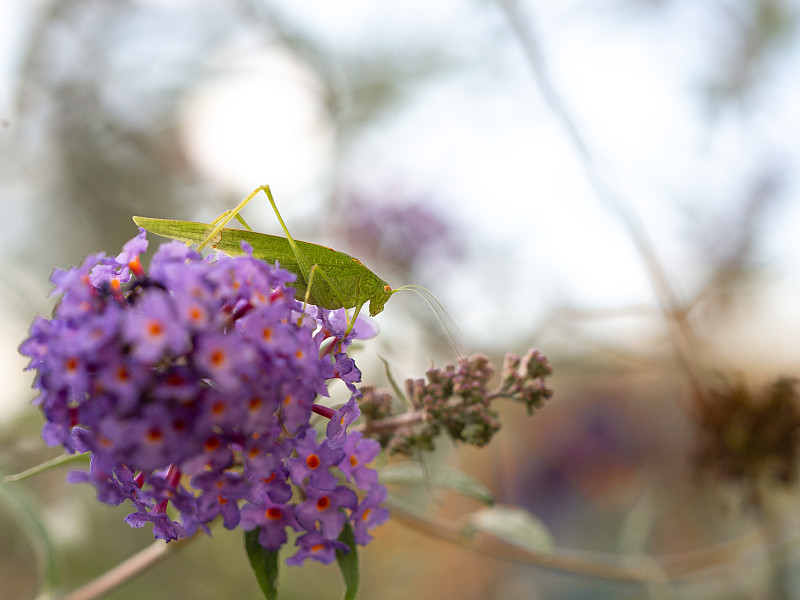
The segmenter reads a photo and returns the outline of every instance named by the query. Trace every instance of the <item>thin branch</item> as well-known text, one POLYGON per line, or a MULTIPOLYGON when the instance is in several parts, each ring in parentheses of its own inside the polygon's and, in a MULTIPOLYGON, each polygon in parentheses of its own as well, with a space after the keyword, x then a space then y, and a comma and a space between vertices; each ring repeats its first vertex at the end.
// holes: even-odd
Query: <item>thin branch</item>
POLYGON ((190 541, 199 537, 196 535, 192 537, 173 541, 168 544, 159 540, 135 554, 99 577, 65 596, 60 600, 94 600, 115 589, 140 574, 183 547, 190 541))
POLYGON ((620 220, 627 231, 644 262, 663 312, 674 333, 672 337, 678 359, 696 396, 701 398, 703 391, 694 372, 690 357, 695 338, 684 308, 678 297, 643 225, 627 199, 614 182, 607 165, 601 165, 554 85, 529 15, 523 13, 517 0, 496 0, 507 19, 510 28, 521 47, 530 68, 549 107, 561 124, 570 142, 576 151, 589 181, 598 197, 620 220))
POLYGON ((562 548, 549 552, 534 551, 489 534, 468 537, 463 534, 463 528, 458 521, 430 516, 395 503, 390 503, 391 517, 427 535, 494 558, 567 573, 614 581, 645 585, 670 585, 706 577, 709 571, 742 568, 783 552, 800 537, 796 521, 789 526, 784 522, 759 527, 737 539, 707 546, 686 552, 664 555, 614 555, 592 552, 580 552, 562 548))
POLYGON ((363 432, 367 437, 370 433, 388 430, 395 430, 401 427, 427 421, 431 419, 430 414, 424 410, 412 410, 407 412, 377 420, 371 421, 363 426, 352 428, 363 432))

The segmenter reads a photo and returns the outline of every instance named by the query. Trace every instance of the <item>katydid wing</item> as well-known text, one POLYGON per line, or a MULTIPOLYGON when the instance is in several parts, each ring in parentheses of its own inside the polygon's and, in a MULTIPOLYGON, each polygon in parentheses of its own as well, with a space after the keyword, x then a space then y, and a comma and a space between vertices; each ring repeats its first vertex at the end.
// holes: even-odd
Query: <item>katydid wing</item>
POLYGON ((195 222, 137 217, 132 218, 137 225, 155 234, 189 243, 198 243, 201 248, 210 242, 213 247, 229 254, 242 254, 241 242, 246 241, 253 249, 253 256, 269 262, 278 261, 281 266, 298 276, 293 287, 311 303, 326 309, 355 308, 355 312, 348 328, 349 332, 362 306, 369 301, 369 314, 374 316, 382 311, 385 304, 394 292, 389 285, 356 259, 342 252, 312 243, 294 240, 288 230, 273 199, 269 186, 259 186, 234 209, 225 213, 211 225, 195 222), (240 220, 239 212, 259 191, 263 191, 267 196, 286 236, 282 237, 245 230, 224 228, 224 225, 234 217, 240 220), (309 286, 314 277, 314 272, 321 276, 309 286))

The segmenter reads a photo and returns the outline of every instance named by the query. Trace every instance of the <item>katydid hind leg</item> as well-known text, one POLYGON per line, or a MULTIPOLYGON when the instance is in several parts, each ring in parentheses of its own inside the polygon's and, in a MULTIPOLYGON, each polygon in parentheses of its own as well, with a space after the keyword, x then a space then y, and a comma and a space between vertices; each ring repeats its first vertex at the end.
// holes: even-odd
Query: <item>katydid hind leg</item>
POLYGON ((307 287, 307 297, 310 289, 311 270, 317 265, 312 265, 310 261, 300 249, 288 229, 278 209, 268 185, 264 185, 256 189, 253 193, 253 196, 260 191, 264 192, 268 199, 276 216, 298 264, 299 269, 307 287))
POLYGON ((198 246, 198 250, 203 249, 210 241, 214 239, 227 224, 231 220, 235 218, 244 225, 247 229, 252 230, 239 215, 239 214, 258 192, 265 186, 261 186, 252 192, 233 209, 225 212, 212 222, 213 228, 208 234, 203 242, 198 246))
MULTIPOLYGON (((337 285, 325 271, 322 267, 317 264, 311 264, 310 260, 302 252, 289 231, 277 207, 277 205, 271 193, 269 186, 262 186, 256 191, 262 191, 266 194, 278 220, 300 268, 301 272, 306 272, 309 274, 306 278, 307 292, 306 296, 308 299, 311 288, 311 280, 313 272, 317 272, 321 278, 325 281, 341 304, 342 308, 346 308, 346 303, 337 285)), ((348 319, 348 325, 347 332, 349 333, 352 328, 354 323, 348 319)))
MULTIPOLYGON (((344 299, 340 289, 323 268, 309 259, 300 248, 292 236, 281 215, 268 185, 262 185, 254 190, 234 208, 225 212, 212 222, 213 227, 197 249, 201 249, 215 239, 228 222, 235 218, 248 230, 253 231, 238 213, 260 192, 264 192, 270 203, 298 264, 299 274, 306 286, 305 303, 311 302, 311 285, 315 272, 329 286, 342 308, 346 308, 347 303, 344 299)), ((357 315, 363 303, 356 307, 355 314, 352 319, 348 318, 347 335, 352 329, 357 315)))

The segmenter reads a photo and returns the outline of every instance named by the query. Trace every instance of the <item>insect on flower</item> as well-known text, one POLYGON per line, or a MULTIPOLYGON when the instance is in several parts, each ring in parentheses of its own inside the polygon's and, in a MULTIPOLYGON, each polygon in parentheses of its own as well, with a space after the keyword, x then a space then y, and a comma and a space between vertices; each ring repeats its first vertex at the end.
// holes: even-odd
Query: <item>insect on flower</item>
POLYGON ((154 234, 192 244, 197 243, 199 250, 208 245, 227 254, 238 255, 243 253, 241 246, 242 240, 252 247, 252 257, 272 263, 278 262, 282 268, 295 274, 297 278, 292 284, 297 291, 298 298, 305 298, 305 302, 326 309, 355 309, 348 321, 345 336, 349 335, 363 306, 369 302, 369 315, 374 316, 380 313, 391 296, 401 290, 413 291, 423 297, 436 314, 454 345, 453 337, 440 316, 441 306, 429 292, 420 286, 408 285, 394 289, 357 259, 345 253, 317 244, 296 240, 292 237, 279 212, 269 186, 265 185, 257 188, 233 209, 225 213, 210 224, 189 221, 136 217, 132 218, 137 225, 154 234), (260 191, 266 194, 286 237, 254 232, 238 214, 260 191), (236 218, 247 230, 225 228, 226 223, 236 218))

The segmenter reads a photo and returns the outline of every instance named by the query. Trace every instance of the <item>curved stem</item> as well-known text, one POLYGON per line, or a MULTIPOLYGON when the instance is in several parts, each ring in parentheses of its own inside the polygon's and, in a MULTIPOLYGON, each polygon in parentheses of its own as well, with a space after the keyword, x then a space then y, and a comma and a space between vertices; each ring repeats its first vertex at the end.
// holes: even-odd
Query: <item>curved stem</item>
POLYGON ((59 600, 94 600, 122 585, 181 548, 197 537, 196 535, 189 538, 185 538, 168 543, 158 540, 92 581, 64 596, 59 600))
POLYGON ((422 410, 412 410, 407 412, 377 420, 372 421, 361 427, 353 428, 362 432, 367 435, 372 432, 390 430, 396 429, 403 426, 425 421, 430 419, 429 412, 422 410))

